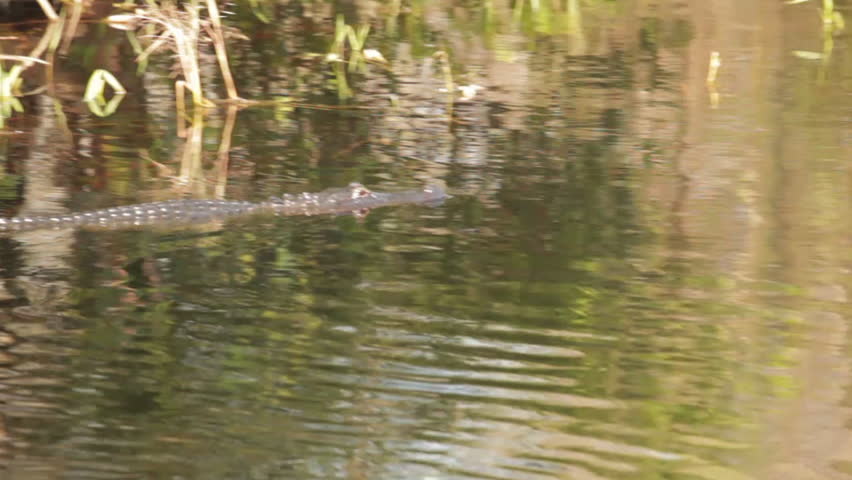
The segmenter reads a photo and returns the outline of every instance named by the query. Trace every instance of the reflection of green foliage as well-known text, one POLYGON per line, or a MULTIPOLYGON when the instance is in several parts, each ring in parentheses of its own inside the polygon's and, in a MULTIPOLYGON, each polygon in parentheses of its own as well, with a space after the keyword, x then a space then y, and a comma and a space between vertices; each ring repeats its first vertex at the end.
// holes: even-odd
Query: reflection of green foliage
POLYGON ((687 47, 694 37, 694 30, 691 23, 682 19, 674 19, 668 31, 667 37, 664 41, 664 45, 676 48, 682 48, 687 47))
POLYGON ((23 177, 19 175, 15 175, 3 172, 0 176, 0 200, 14 200, 18 198, 18 190, 19 186, 23 180, 23 177))
POLYGON ((248 0, 252 13, 261 21, 264 23, 270 23, 270 16, 269 10, 271 10, 274 5, 270 2, 266 2, 261 0, 248 0))
POLYGON ((656 17, 647 17, 642 20, 642 26, 640 30, 640 39, 642 48, 650 52, 654 53, 660 48, 682 48, 688 45, 694 36, 690 22, 680 19, 676 19, 668 23, 656 17))
POLYGON ((333 68, 335 75, 335 82, 339 99, 346 100, 352 97, 353 93, 349 85, 348 73, 355 72, 365 73, 365 63, 364 48, 370 29, 369 24, 356 27, 346 24, 343 15, 336 16, 334 39, 327 55, 327 60, 333 63, 333 68), (344 69, 344 64, 349 66, 344 69))
POLYGON ((580 27, 580 11, 578 7, 578 0, 570 0, 566 2, 536 1, 528 1, 522 0, 514 3, 513 16, 516 23, 520 24, 525 32, 538 34, 551 35, 569 34, 574 35, 581 34, 580 27))
POLYGON ((659 42, 660 19, 653 17, 642 19, 642 26, 640 30, 640 44, 643 50, 649 51, 651 53, 656 53, 657 49, 660 47, 659 42))

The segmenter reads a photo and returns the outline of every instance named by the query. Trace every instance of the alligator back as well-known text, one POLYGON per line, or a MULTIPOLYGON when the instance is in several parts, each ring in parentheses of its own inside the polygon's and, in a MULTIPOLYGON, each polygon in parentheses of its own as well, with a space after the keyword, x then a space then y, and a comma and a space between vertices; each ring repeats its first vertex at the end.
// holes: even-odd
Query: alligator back
POLYGON ((0 219, 0 231, 20 231, 52 228, 94 227, 105 228, 123 228, 135 226, 202 223, 244 214, 260 209, 261 205, 249 202, 216 200, 173 200, 168 201, 130 205, 70 214, 46 216, 20 217, 0 219))
POLYGON ((332 189, 321 192, 292 195, 288 194, 258 203, 243 201, 211 200, 177 200, 129 205, 78 213, 48 216, 0 218, 0 232, 23 231, 51 228, 86 228, 117 229, 144 226, 167 226, 201 224, 264 212, 273 212, 279 215, 309 215, 357 212, 362 214, 369 209, 391 205, 438 202, 447 197, 444 189, 437 186, 430 186, 421 190, 393 193, 372 192, 362 185, 354 183, 342 189, 332 189))

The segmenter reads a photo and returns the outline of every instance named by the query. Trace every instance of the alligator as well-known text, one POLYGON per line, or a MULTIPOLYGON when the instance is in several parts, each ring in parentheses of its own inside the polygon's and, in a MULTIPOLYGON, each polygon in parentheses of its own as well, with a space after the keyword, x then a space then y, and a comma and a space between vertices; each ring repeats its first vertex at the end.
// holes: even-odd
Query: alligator
POLYGON ((75 228, 117 229, 145 226, 171 226, 200 224, 261 213, 271 213, 283 216, 296 216, 351 213, 364 216, 370 209, 386 206, 408 204, 437 204, 448 198, 445 189, 438 185, 429 185, 422 189, 391 193, 374 192, 358 183, 353 183, 346 187, 310 193, 276 195, 263 202, 185 199, 128 205, 77 213, 47 216, 31 216, 0 218, 0 232, 15 232, 45 229, 75 228))

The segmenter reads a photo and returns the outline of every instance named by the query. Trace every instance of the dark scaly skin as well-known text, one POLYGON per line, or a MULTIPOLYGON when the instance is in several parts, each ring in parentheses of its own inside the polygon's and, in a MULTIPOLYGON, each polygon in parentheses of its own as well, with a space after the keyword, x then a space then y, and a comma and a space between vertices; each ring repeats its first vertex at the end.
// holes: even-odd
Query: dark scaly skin
POLYGON ((63 215, 26 217, 0 218, 0 232, 13 232, 61 228, 84 228, 117 229, 141 226, 168 226, 200 224, 264 212, 287 216, 351 213, 362 214, 371 209, 385 206, 416 203, 437 203, 448 197, 445 191, 441 186, 428 186, 424 189, 394 193, 373 192, 360 184, 354 183, 344 188, 313 193, 287 194, 258 203, 243 201, 211 200, 177 200, 130 205, 63 215))

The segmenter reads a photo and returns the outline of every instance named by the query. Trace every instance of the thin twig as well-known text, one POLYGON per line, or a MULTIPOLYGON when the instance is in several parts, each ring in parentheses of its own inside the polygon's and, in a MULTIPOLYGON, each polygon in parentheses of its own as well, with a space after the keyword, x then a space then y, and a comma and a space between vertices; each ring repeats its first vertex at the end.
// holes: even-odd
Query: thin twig
POLYGON ((229 155, 236 118, 238 110, 237 106, 229 105, 226 110, 226 115, 220 143, 217 154, 217 162, 216 169, 218 173, 215 186, 215 190, 216 198, 224 198, 227 184, 229 165, 230 162, 229 155))
POLYGON ((54 21, 58 19, 58 15, 51 5, 48 0, 36 0, 50 21, 54 21))
POLYGON ((221 30, 215 30, 215 23, 212 28, 205 26, 205 29, 213 42, 214 48, 223 78, 228 96, 229 100, 236 100, 240 99, 235 84, 234 80, 230 71, 224 39, 221 30))
POLYGON ((16 55, 0 54, 0 60, 5 60, 18 61, 24 63, 37 63, 47 65, 50 63, 35 57, 24 56, 16 55))
POLYGON ((73 0, 73 4, 71 8, 71 16, 69 20, 68 27, 65 32, 60 51, 59 49, 60 54, 66 54, 69 48, 75 34, 80 21, 83 8, 82 1, 80 0, 73 0))
POLYGON ((148 60, 146 59, 155 51, 165 44, 168 39, 171 35, 170 30, 165 30, 162 34, 145 49, 142 53, 137 56, 136 61, 141 63, 148 60))
POLYGON ((207 7, 212 25, 212 29, 208 29, 208 33, 212 39, 218 62, 222 73, 229 99, 239 99, 234 80, 230 71, 223 31, 218 8, 215 0, 207 0, 207 7))
POLYGON ((186 113, 185 100, 185 96, 186 82, 182 80, 177 80, 175 83, 176 106, 177 114, 177 136, 180 138, 185 138, 186 134, 186 130, 185 123, 188 121, 186 113))

